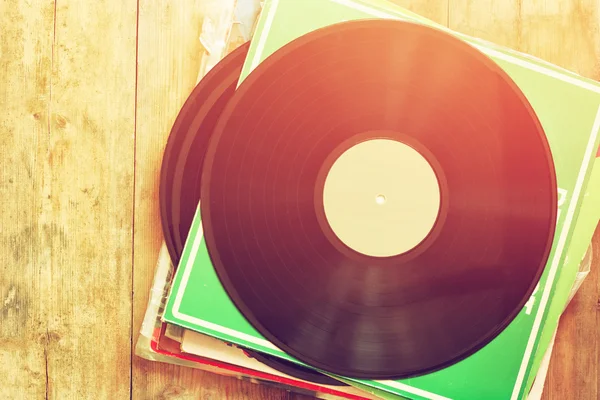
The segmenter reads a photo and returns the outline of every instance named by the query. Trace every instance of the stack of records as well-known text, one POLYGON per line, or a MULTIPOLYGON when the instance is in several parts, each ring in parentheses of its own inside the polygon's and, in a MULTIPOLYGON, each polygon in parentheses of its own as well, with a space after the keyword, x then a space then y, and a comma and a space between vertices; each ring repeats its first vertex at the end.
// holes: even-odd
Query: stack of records
POLYGON ((161 170, 160 205, 165 244, 138 347, 141 356, 279 384, 323 398, 372 399, 526 399, 530 394, 549 349, 561 313, 569 300, 600 215, 600 158, 600 84, 529 56, 455 32, 382 0, 266 0, 250 40, 231 51, 203 77, 177 116, 166 147, 161 170))

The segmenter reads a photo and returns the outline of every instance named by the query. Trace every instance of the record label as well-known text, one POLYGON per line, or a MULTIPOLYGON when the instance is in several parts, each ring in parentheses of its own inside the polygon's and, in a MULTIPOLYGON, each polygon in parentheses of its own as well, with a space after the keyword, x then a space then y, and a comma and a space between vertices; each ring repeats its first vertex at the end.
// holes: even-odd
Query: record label
MULTIPOLYGON (((427 159, 412 147, 400 141, 383 138, 393 136, 384 132, 373 132, 367 136, 377 138, 360 142, 343 151, 326 173, 323 185, 322 199, 318 199, 322 192, 317 189, 315 203, 318 215, 323 209, 328 226, 321 227, 326 231, 331 230, 330 236, 336 245, 338 240, 351 249, 368 256, 379 257, 389 257, 403 254, 413 249, 427 237, 433 228, 440 210, 440 188, 436 174, 427 159)), ((322 174, 330 164, 325 163, 322 174)))

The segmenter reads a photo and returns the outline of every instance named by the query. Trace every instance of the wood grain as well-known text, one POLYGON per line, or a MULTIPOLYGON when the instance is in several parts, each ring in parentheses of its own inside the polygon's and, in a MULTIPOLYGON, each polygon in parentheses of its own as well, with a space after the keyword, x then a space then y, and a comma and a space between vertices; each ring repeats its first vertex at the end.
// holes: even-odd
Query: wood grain
POLYGON ((133 175, 136 59, 135 54, 137 6, 135 0, 109 0, 101 2, 82 2, 78 0, 56 0, 52 70, 49 104, 49 145, 43 167, 44 175, 40 221, 48 232, 40 258, 48 270, 44 283, 48 295, 40 302, 47 305, 46 337, 49 391, 49 398, 125 398, 129 396, 131 345, 131 281, 132 265, 133 175))
POLYGON ((0 169, 0 242, 0 383, 0 398, 12 399, 18 394, 26 398, 44 398, 48 389, 48 346, 47 323, 49 315, 48 292, 50 241, 55 231, 49 222, 40 219, 42 207, 48 203, 42 200, 42 186, 49 173, 44 171, 50 142, 48 127, 50 123, 49 107, 54 15, 54 1, 41 0, 27 4, 15 0, 0 2, 0 111, 0 158, 2 163, 0 169))
POLYGON ((485 39, 501 45, 527 53, 591 78, 596 79, 600 78, 600 3, 596 0, 505 0, 501 1, 491 0, 450 0, 449 15, 449 27, 458 31, 485 39))
POLYGON ((442 25, 447 25, 448 21, 448 15, 450 3, 453 0, 389 0, 390 2, 398 5, 442 25))
POLYGON ((106 1, 102 4, 63 0, 56 3, 49 1, 2 3, 2 101, 2 215, 1 253, 3 273, 0 279, 2 316, 0 332, 1 377, 10 377, 10 385, 0 385, 3 398, 121 398, 129 397, 130 349, 132 200, 135 75, 135 37, 136 4, 132 1, 106 1))

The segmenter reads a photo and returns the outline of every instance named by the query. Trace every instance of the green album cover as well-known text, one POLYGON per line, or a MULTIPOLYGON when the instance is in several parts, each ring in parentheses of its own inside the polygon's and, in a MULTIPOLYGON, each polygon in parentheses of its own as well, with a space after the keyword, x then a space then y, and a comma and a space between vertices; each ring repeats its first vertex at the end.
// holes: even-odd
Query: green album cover
MULTIPOLYGON (((270 0, 265 3, 240 80, 241 81, 268 56, 299 36, 323 27, 344 21, 375 18, 398 19, 431 25, 465 40, 499 64, 519 86, 533 107, 545 130, 555 164, 559 190, 559 210, 554 243, 545 271, 536 290, 522 311, 504 331, 484 348, 460 362, 438 372, 399 381, 350 381, 390 393, 413 399, 522 399, 530 381, 535 373, 534 360, 551 306, 556 284, 568 249, 587 185, 599 138, 600 122, 600 84, 526 55, 451 31, 403 9, 383 1, 339 0, 270 0)), ((203 237, 203 229, 198 210, 190 232, 166 307, 164 319, 171 323, 279 357, 298 362, 277 348, 256 331, 239 312, 228 297, 217 276, 210 260, 203 237)))

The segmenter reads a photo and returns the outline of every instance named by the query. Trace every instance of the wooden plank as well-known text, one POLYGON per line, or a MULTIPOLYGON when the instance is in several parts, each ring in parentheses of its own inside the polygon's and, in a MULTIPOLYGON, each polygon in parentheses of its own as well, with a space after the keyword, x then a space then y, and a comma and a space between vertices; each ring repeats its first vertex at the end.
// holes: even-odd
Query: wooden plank
POLYGON ((57 0, 56 7, 50 100, 49 145, 43 163, 41 226, 46 237, 39 261, 48 269, 43 284, 47 296, 40 301, 48 306, 46 329, 49 398, 128 398, 130 382, 132 233, 136 47, 136 15, 137 5, 135 0, 108 0, 100 2, 83 2, 76 0, 57 0))
MULTIPOLYGON (((172 125, 183 103, 196 84, 204 50, 199 40, 205 15, 213 15, 221 0, 199 0, 183 2, 173 2, 169 0, 140 0, 139 10, 138 61, 138 90, 136 144, 136 158, 134 262, 134 342, 137 337, 146 308, 158 255, 163 238, 160 223, 158 194, 160 166, 165 145, 172 125)), ((290 398, 288 393, 282 390, 179 366, 148 361, 134 356, 133 361, 132 399, 254 399, 277 400, 290 398)))
POLYGON ((131 267, 132 205, 135 91, 135 55, 136 1, 111 0, 100 3, 59 0, 56 5, 54 47, 52 69, 48 155, 45 161, 44 204, 40 218, 51 234, 43 260, 50 267, 46 283, 49 305, 47 328, 49 398, 126 398, 129 394, 130 366, 131 267))
POLYGON ((135 77, 135 1, 115 1, 93 4, 62 0, 57 4, 47 0, 33 2, 17 1, 3 2, 0 8, 3 29, 0 37, 1 93, 1 151, 3 162, 0 187, 3 208, 0 241, 3 272, 0 278, 1 319, 0 330, 0 398, 125 398, 129 396, 130 364, 131 243, 135 77))
POLYGON ((40 188, 44 179, 42 168, 48 145, 50 80, 54 16, 53 0, 36 0, 26 4, 18 0, 0 2, 0 111, 0 158, 2 162, 0 169, 0 275, 0 383, 0 399, 27 398, 35 399, 44 398, 47 392, 47 347, 46 322, 48 318, 46 287, 49 263, 41 257, 46 251, 40 250, 53 230, 39 221, 39 210, 42 205, 40 188))

